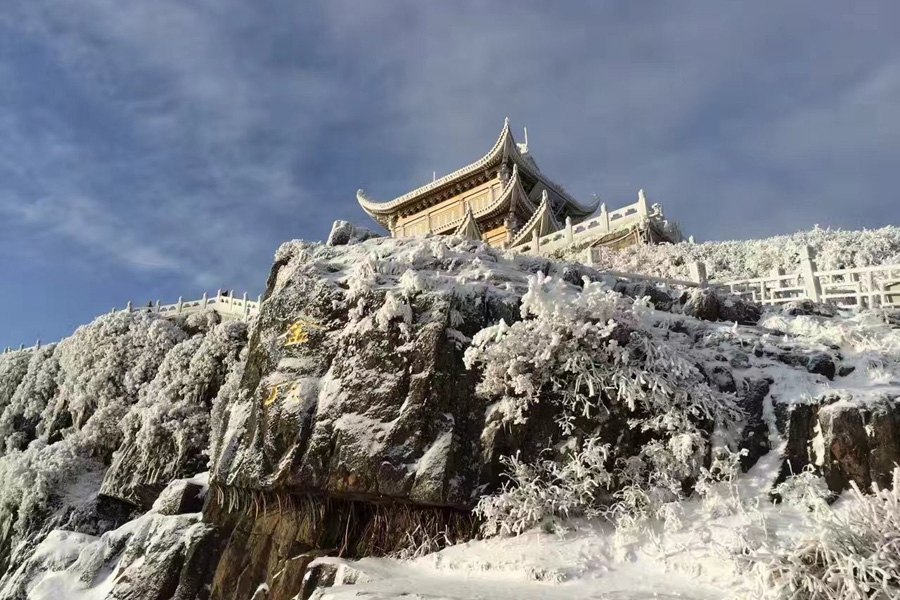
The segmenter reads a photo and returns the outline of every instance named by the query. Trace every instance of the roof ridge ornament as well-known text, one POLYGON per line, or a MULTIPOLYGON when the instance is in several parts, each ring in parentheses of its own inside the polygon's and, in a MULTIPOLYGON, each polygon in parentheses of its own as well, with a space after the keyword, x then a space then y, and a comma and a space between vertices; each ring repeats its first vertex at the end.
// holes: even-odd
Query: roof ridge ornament
POLYGON ((465 216, 462 222, 454 232, 454 235, 460 236, 469 239, 480 241, 482 240, 482 235, 477 223, 476 219, 469 202, 465 202, 466 209, 465 216))
POLYGON ((532 239, 532 232, 537 232, 539 237, 560 230, 561 226, 553 214, 550 203, 549 194, 545 188, 542 192, 541 201, 536 210, 525 224, 515 235, 509 247, 513 248, 532 239))

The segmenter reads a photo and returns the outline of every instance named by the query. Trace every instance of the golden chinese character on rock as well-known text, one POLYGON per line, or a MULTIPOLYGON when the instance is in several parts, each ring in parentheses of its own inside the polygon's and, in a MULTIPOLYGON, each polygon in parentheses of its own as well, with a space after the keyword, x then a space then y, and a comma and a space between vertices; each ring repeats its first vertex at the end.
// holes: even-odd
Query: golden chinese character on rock
POLYGON ((285 346, 289 346, 305 344, 309 341, 309 331, 312 329, 323 329, 322 327, 310 320, 302 318, 293 323, 288 330, 285 346))
POLYGON ((268 407, 274 403, 277 399, 279 390, 279 386, 276 385, 272 387, 269 395, 264 402, 264 406, 268 407))

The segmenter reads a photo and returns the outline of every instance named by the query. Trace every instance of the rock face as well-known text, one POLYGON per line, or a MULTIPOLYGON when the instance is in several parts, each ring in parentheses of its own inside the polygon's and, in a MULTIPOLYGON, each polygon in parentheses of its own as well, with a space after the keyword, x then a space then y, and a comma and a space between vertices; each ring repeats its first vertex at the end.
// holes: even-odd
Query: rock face
POLYGON ((809 465, 813 465, 822 473, 830 490, 837 493, 849 488, 851 481, 866 491, 874 481, 883 487, 890 486, 892 469, 900 456, 900 401, 885 400, 862 407, 846 401, 827 400, 819 404, 808 404, 792 406, 776 405, 779 428, 786 439, 785 462, 781 477, 800 472, 809 465))
MULTIPOLYGON (((406 270, 424 257, 412 256, 410 265, 390 265, 397 273, 368 273, 365 254, 379 247, 368 243, 364 251, 354 252, 302 244, 288 246, 272 276, 240 389, 248 402, 231 407, 223 434, 228 437, 213 473, 214 484, 264 491, 296 491, 352 499, 392 499, 460 508, 471 506, 485 463, 477 443, 483 425, 485 401, 474 396, 475 374, 463 368, 464 340, 489 324, 517 319, 518 295, 473 282, 459 287, 451 280, 468 267, 462 264, 455 268, 453 256, 430 256, 414 272, 406 270), (439 274, 424 267, 448 267, 439 274)), ((450 252, 443 241, 435 243, 441 253, 450 252)), ((485 252, 485 264, 495 259, 485 252)))
POLYGON ((739 449, 747 452, 740 458, 742 469, 745 472, 757 462, 760 457, 768 453, 770 449, 768 426, 764 418, 764 405, 765 399, 769 392, 770 386, 768 380, 748 380, 738 395, 738 401, 739 405, 746 415, 746 422, 742 431, 739 449))
MULTIPOLYGON (((208 576, 220 552, 221 541, 217 527, 202 523, 200 512, 184 513, 184 508, 197 508, 196 504, 186 507, 164 502, 157 508, 120 527, 96 536, 61 529, 52 532, 39 544, 34 553, 4 580, 2 592, 4 598, 24 599, 33 595, 40 598, 63 598, 61 590, 71 589, 71 582, 79 582, 78 587, 99 587, 105 589, 105 594, 90 596, 110 600, 205 600, 209 598, 208 576), (157 510, 163 506, 169 509, 168 514, 157 510), (110 574, 115 567, 115 578, 110 574)), ((182 496, 183 491, 203 489, 195 483, 182 480, 171 483, 162 494, 170 499, 182 496)))
MULTIPOLYGON (((529 258, 504 259, 484 245, 438 237, 426 246, 382 239, 335 248, 298 242, 286 245, 278 253, 237 397, 227 404, 220 428, 215 432, 212 480, 214 504, 207 507, 207 520, 232 531, 214 580, 214 597, 240 598, 261 575, 287 569, 288 579, 301 578, 305 565, 290 558, 325 551, 353 556, 395 550, 408 534, 419 530, 423 543, 449 532, 453 539, 465 539, 475 533, 469 511, 483 489, 497 484, 500 472, 499 457, 511 443, 535 454, 543 445, 546 422, 516 433, 515 441, 503 435, 484 437, 487 401, 474 394, 478 373, 464 369, 463 354, 471 335, 502 320, 511 323, 519 318, 519 303, 532 268, 557 270, 555 263, 529 258), (389 260, 371 260, 379 254, 389 255, 389 260)), ((290 598, 298 590, 287 585, 283 597, 290 598)), ((556 276, 571 275, 563 264, 556 276)))
POLYGON ((343 220, 338 220, 333 223, 331 231, 325 245, 334 246, 346 245, 360 242, 377 237, 382 237, 382 235, 374 231, 364 227, 358 226, 343 220))
POLYGON ((703 288, 695 288, 685 292, 680 299, 683 314, 707 321, 730 321, 745 325, 755 325, 759 320, 762 314, 761 308, 758 304, 747 302, 735 296, 721 296, 711 289, 703 288))

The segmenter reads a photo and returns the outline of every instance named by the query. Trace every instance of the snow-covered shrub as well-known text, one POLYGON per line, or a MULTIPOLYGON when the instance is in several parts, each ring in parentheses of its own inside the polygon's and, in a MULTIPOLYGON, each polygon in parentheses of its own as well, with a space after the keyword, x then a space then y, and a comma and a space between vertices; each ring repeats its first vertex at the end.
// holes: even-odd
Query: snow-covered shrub
MULTIPOLYGON (((647 274, 662 277, 682 279, 690 279, 689 265, 696 261, 704 262, 711 278, 721 281, 767 276, 778 266, 788 273, 796 272, 799 268, 802 248, 807 245, 815 249, 817 266, 824 271, 848 268, 900 263, 900 227, 890 226, 875 230, 850 231, 815 228, 809 231, 757 240, 712 242, 697 244, 684 243, 653 246, 639 245, 615 250, 603 247, 597 249, 598 269, 647 274)), ((561 253, 570 259, 580 259, 584 248, 574 248, 561 253)))
POLYGON ((477 512, 485 521, 484 531, 485 535, 509 534, 518 535, 533 525, 551 517, 581 514, 592 518, 600 514, 596 502, 612 481, 612 475, 605 469, 609 456, 609 444, 601 444, 595 439, 588 439, 582 449, 571 454, 566 461, 543 460, 533 464, 522 463, 518 456, 501 458, 507 469, 507 480, 498 494, 484 497, 477 507, 477 512))
MULTIPOLYGON (((0 416, 0 439, 4 440, 6 449, 21 449, 37 436, 40 425, 40 418, 47 405, 52 402, 58 392, 59 363, 55 351, 56 345, 51 345, 34 350, 30 354, 26 372, 0 416)), ((0 448, 0 455, 4 449, 0 448)))
POLYGON ((482 499, 477 510, 485 520, 485 531, 518 533, 549 515, 595 515, 609 495, 597 493, 602 488, 619 493, 610 514, 618 520, 670 509, 667 505, 683 496, 683 482, 699 476, 708 447, 708 431, 701 424, 735 423, 741 416, 733 397, 712 390, 695 364, 682 355, 649 320, 637 317, 648 310, 645 302, 636 303, 598 283, 585 280, 583 290, 539 273, 531 279, 521 307, 523 320, 509 326, 503 322, 478 332, 465 356, 466 366, 482 368, 477 392, 496 401, 491 410, 508 427, 525 423, 537 403, 553 403, 561 435, 584 432, 584 451, 568 453, 557 465, 552 459, 528 466, 510 458, 511 480, 497 496, 482 499), (598 426, 613 415, 620 416, 643 440, 630 456, 616 445, 610 452, 604 440, 594 437, 598 426), (570 493, 584 482, 590 485, 581 493, 570 493))
POLYGON ((16 389, 26 374, 30 358, 30 351, 19 350, 0 354, 0 409, 4 408, 11 400, 16 389))
POLYGON ((814 465, 808 465, 801 473, 790 476, 773 488, 772 492, 784 503, 792 506, 801 507, 813 513, 816 518, 821 518, 829 514, 828 502, 833 496, 832 492, 828 489, 822 477, 816 474, 814 465))
MULTIPOLYGON (((164 473, 167 479, 190 473, 180 473, 189 459, 206 452, 209 444, 209 415, 212 402, 232 367, 236 364, 241 350, 246 345, 247 325, 241 322, 225 322, 215 327, 204 336, 199 334, 178 344, 166 355, 154 379, 140 390, 139 399, 129 410, 120 425, 125 436, 123 447, 136 455, 133 459, 149 458, 163 449, 174 448, 174 452, 166 452, 168 472, 164 473)), ((193 471, 202 470, 204 462, 189 466, 193 471)))
POLYGON ((849 499, 844 499, 842 507, 821 520, 821 529, 815 537, 803 540, 792 549, 776 551, 775 555, 762 569, 762 591, 765 598, 773 600, 858 600, 891 599, 900 597, 900 468, 895 468, 893 475, 893 490, 882 490, 873 484, 873 494, 867 495, 854 485, 849 499))
POLYGON ((716 517, 729 515, 742 510, 742 501, 737 492, 735 485, 735 481, 742 472, 741 467, 741 458, 749 452, 745 449, 735 453, 726 446, 715 447, 709 468, 702 467, 694 488, 702 499, 704 510, 709 517, 716 517))

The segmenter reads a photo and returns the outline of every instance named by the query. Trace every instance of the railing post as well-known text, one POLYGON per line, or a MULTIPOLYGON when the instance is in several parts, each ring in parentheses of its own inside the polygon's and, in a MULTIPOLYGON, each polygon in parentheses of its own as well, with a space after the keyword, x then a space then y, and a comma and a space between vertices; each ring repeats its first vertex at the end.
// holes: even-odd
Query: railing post
POLYGON ((864 274, 864 279, 866 294, 866 307, 871 309, 875 307, 875 295, 873 275, 872 271, 866 271, 864 274))
POLYGON ((572 221, 570 216, 566 216, 565 223, 566 233, 565 231, 566 239, 568 244, 572 244, 574 240, 574 237, 572 221))
POLYGON ((540 240, 537 229, 532 231, 532 238, 533 252, 536 256, 540 255, 540 240))
POLYGON ((708 281, 706 268, 704 262, 696 261, 690 264, 689 268, 692 281, 698 283, 699 287, 707 287, 708 281))
POLYGON ((160 313, 160 309, 161 301, 158 299, 155 304, 155 313, 159 314, 160 313))
POLYGON ((244 320, 247 320, 249 317, 249 312, 248 295, 246 291, 245 291, 243 295, 243 312, 244 320))
POLYGON ((604 232, 610 232, 610 227, 609 214, 605 203, 601 203, 600 208, 600 225, 604 228, 604 232))
POLYGON ((38 350, 41 348, 41 342, 40 338, 38 338, 35 345, 35 349, 38 350))
POLYGON ((177 304, 177 314, 181 314, 183 309, 183 297, 179 296, 177 304))
POLYGON ((131 313, 133 310, 132 302, 130 301, 128 301, 126 307, 127 312, 131 313))
POLYGON ((784 287, 784 280, 779 278, 784 275, 784 270, 780 267, 774 267, 771 273, 772 277, 776 278, 776 287, 780 288, 784 287))
POLYGON ((649 213, 647 202, 644 190, 640 189, 638 193, 638 197, 637 208, 639 216, 643 218, 647 218, 649 213))
POLYGON ((696 243, 693 235, 690 235, 688 238, 688 243, 693 245, 694 244, 696 243))
POLYGON ((817 268, 814 260, 815 256, 813 249, 809 246, 804 246, 801 250, 801 273, 803 274, 807 296, 810 299, 816 302, 821 302, 822 298, 821 285, 816 273, 817 268))
POLYGON ((208 305, 208 297, 206 292, 204 292, 202 298, 201 303, 202 301, 201 308, 206 309, 208 305))

